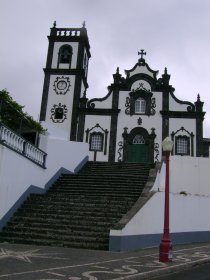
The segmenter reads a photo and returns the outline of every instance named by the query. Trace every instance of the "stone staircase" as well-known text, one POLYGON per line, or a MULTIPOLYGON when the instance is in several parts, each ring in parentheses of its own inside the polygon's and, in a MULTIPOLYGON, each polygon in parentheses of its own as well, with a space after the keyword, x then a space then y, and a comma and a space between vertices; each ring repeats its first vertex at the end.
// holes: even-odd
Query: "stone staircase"
POLYGON ((88 162, 78 174, 62 175, 45 194, 31 194, 3 229, 0 235, 0 242, 19 243, 58 246, 107 250, 109 243, 109 231, 131 208, 140 196, 143 189, 148 178, 151 165, 136 163, 116 163, 94 162, 88 162))

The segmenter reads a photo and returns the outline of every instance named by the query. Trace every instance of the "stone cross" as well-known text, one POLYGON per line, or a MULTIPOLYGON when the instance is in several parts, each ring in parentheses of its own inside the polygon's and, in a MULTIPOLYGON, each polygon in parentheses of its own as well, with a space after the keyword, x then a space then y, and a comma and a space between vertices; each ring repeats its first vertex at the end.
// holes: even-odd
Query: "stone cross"
POLYGON ((141 55, 141 58, 139 59, 143 59, 143 56, 146 55, 146 52, 144 52, 144 49, 141 49, 141 52, 138 52, 138 55, 141 55))

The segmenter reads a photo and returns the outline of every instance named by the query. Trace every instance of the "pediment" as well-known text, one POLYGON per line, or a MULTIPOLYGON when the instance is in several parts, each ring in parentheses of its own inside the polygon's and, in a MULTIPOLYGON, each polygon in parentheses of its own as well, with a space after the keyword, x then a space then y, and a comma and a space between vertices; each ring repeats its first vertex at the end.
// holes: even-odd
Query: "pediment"
POLYGON ((156 79, 157 75, 159 71, 155 71, 151 69, 147 63, 143 62, 140 60, 139 62, 135 64, 135 65, 132 69, 128 70, 125 70, 125 71, 127 78, 129 78, 135 75, 137 75, 142 74, 147 75, 154 79, 156 79))

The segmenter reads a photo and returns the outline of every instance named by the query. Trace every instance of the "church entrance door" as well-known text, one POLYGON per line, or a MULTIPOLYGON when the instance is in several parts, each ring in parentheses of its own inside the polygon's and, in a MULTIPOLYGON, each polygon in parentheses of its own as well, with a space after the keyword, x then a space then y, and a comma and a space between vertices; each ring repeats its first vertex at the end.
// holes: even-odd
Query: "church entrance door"
POLYGON ((144 163, 149 162, 149 148, 147 144, 146 146, 145 140, 143 136, 139 134, 137 134, 133 139, 132 144, 129 145, 128 157, 128 161, 131 162, 135 162, 144 163))

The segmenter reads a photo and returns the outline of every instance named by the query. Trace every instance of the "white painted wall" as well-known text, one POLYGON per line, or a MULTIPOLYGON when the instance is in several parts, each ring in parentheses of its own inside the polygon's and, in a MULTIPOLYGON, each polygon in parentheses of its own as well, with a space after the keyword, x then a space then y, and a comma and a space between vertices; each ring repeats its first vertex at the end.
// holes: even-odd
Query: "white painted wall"
POLYGON ((169 110, 174 111, 186 111, 187 113, 187 107, 190 105, 188 104, 181 104, 176 101, 175 100, 170 94, 169 96, 169 110))
POLYGON ((47 105, 46 120, 49 123, 54 123, 50 118, 52 114, 51 109, 52 109, 54 105, 59 105, 57 104, 61 103, 61 105, 66 105, 68 111, 67 112, 67 119, 63 120, 65 121, 61 123, 55 123, 58 127, 64 130, 68 133, 70 138, 71 121, 72 113, 73 100, 73 96, 75 85, 75 76, 69 75, 63 75, 64 77, 68 77, 70 79, 70 83, 71 85, 69 90, 66 94, 62 95, 60 94, 56 94, 55 90, 54 89, 54 83, 57 77, 61 77, 63 76, 61 75, 59 76, 55 75, 51 75, 50 77, 49 92, 47 105))
MULTIPOLYGON (((110 109, 112 108, 112 103, 113 93, 111 93, 105 100, 101 101, 94 101, 93 103, 95 104, 95 108, 110 109)), ((105 97, 104 95, 103 99, 105 97)))
POLYGON ((43 189, 45 185, 55 174, 58 170, 62 167, 72 172, 88 154, 88 145, 85 143, 80 143, 51 138, 44 136, 42 136, 40 143, 40 148, 45 150, 47 152, 46 169, 41 168, 29 160, 14 152, 2 145, 0 145, 0 220, 28 188, 29 186, 33 185, 43 189))
MULTIPOLYGON (((210 159, 206 158, 185 157, 177 156, 172 156, 170 162, 170 232, 177 232, 210 231, 210 222, 205 216, 210 212, 210 188, 209 184, 210 180, 210 159), (183 191, 186 192, 186 195, 179 193, 183 191)), ((114 236, 133 235, 150 234, 163 233, 164 199, 164 192, 165 186, 164 181, 165 171, 165 165, 163 165, 161 172, 157 178, 156 182, 153 189, 157 191, 145 205, 140 210, 122 230, 111 230, 110 235, 114 236)))

